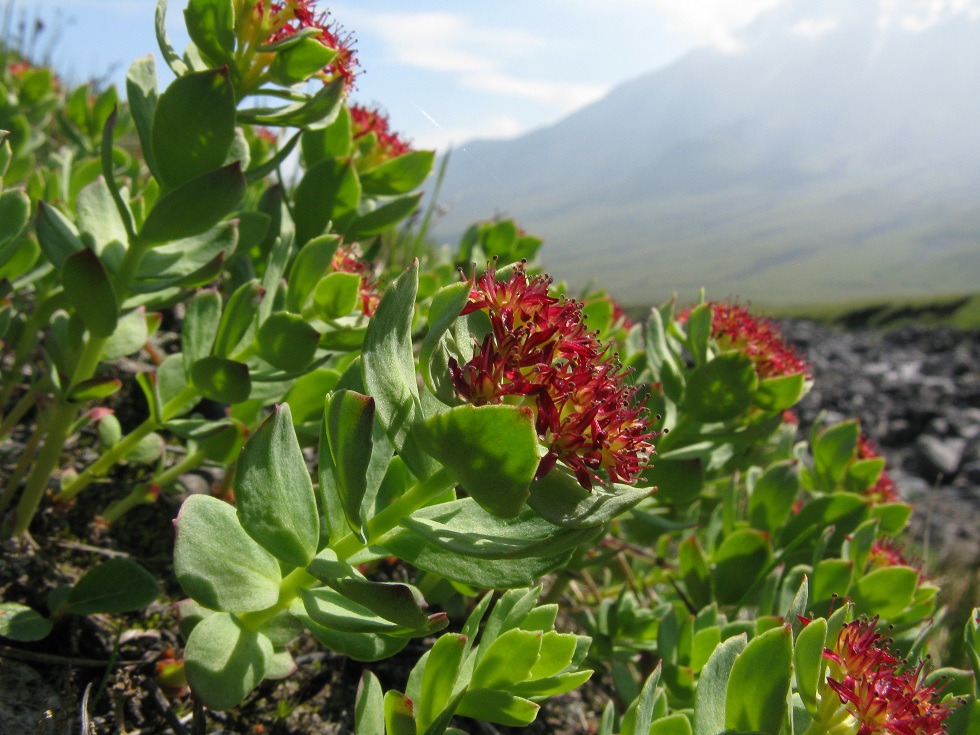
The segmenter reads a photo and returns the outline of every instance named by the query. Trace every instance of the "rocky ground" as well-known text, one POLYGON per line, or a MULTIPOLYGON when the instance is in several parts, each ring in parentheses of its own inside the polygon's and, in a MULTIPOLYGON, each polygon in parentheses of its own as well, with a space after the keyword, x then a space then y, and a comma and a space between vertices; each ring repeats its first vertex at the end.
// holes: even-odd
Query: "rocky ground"
POLYGON ((803 426, 811 425, 822 409, 831 423, 856 416, 888 462, 887 469, 903 499, 914 504, 913 535, 925 548, 923 554, 939 567, 951 563, 973 570, 980 564, 980 334, 939 328, 903 327, 887 332, 864 330, 840 331, 801 321, 784 323, 783 334, 806 355, 812 366, 813 388, 798 410, 803 426))

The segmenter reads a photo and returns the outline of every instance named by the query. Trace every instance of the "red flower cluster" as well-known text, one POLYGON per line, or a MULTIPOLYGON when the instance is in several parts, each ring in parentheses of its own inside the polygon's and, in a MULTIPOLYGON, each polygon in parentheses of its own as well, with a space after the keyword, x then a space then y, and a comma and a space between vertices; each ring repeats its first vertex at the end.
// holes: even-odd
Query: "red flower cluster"
MULTIPOLYGON (((712 308, 712 336, 723 350, 737 350, 743 352, 753 361, 760 379, 772 377, 785 376, 807 372, 808 366, 784 340, 776 327, 768 320, 755 318, 744 307, 726 302, 708 302, 712 308)), ((679 319, 686 320, 686 314, 682 314, 679 319)))
POLYGON ((373 316, 380 300, 379 285, 371 263, 361 258, 357 242, 339 246, 335 252, 330 267, 331 272, 351 273, 360 276, 361 280, 359 295, 362 313, 366 316, 373 316))
POLYGON ((940 688, 924 684, 924 663, 912 668, 888 652, 875 629, 877 618, 859 620, 843 626, 834 650, 825 649, 823 656, 833 663, 827 684, 837 695, 858 724, 857 735, 937 735, 943 731, 943 724, 955 703, 938 703, 940 688))
POLYGON ((394 132, 390 130, 389 118, 377 108, 371 108, 356 104, 352 104, 348 107, 352 117, 353 135, 354 141, 374 132, 377 139, 377 147, 378 157, 383 161, 410 152, 411 147, 394 132))
POLYGON ((869 552, 868 561, 872 569, 896 566, 905 566, 917 569, 917 565, 913 564, 904 556, 901 546, 892 541, 879 539, 874 542, 869 552))
POLYGON ((462 366, 450 358, 449 367, 453 387, 461 398, 477 405, 496 403, 525 403, 535 408, 537 434, 548 450, 538 469, 538 477, 544 476, 560 460, 573 470, 581 486, 590 490, 594 481, 603 481, 598 472, 604 472, 612 482, 634 482, 653 447, 648 440, 656 435, 650 431, 644 409, 633 407, 635 389, 624 384, 628 373, 585 326, 581 303, 549 295, 550 278, 542 276, 529 277, 521 263, 505 282, 497 282, 495 266, 490 268, 475 282, 463 315, 482 310, 488 315, 491 327, 472 360, 462 366))
MULTIPOLYGON (((268 16, 272 23, 273 30, 265 42, 270 43, 279 41, 307 28, 314 28, 320 31, 317 40, 325 46, 336 51, 336 57, 324 68, 325 82, 336 78, 342 78, 346 89, 352 89, 356 74, 355 69, 358 65, 353 48, 354 39, 352 34, 346 33, 340 25, 329 20, 329 13, 325 11, 317 13, 314 8, 315 0, 280 0, 269 3, 268 16)), ((261 17, 266 14, 265 3, 260 2, 255 4, 255 12, 261 17)))
MULTIPOLYGON (((865 491, 865 495, 876 503, 897 502, 899 499, 894 482, 883 470, 876 484, 865 491)), ((857 455, 858 459, 877 459, 880 455, 876 446, 863 432, 858 439, 857 455)))

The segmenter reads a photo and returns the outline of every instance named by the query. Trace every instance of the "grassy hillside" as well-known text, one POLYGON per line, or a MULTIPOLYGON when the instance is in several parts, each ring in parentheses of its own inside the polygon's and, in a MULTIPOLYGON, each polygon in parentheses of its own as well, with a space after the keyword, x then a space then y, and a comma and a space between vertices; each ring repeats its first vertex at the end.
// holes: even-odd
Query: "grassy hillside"
POLYGON ((826 324, 852 328, 868 327, 889 328, 910 324, 946 326, 972 330, 980 330, 980 294, 966 295, 952 295, 913 299, 850 302, 802 307, 766 309, 768 313, 777 318, 807 318, 826 324))

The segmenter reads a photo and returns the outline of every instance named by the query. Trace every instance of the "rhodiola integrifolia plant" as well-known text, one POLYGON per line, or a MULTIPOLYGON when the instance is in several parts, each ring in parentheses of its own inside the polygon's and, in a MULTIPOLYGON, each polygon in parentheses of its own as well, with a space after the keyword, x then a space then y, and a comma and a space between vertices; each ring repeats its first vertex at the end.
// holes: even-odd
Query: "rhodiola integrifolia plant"
MULTIPOLYGON (((26 534, 47 492, 63 507, 88 488, 131 482, 99 515, 114 524, 201 464, 228 469, 222 492, 185 499, 175 522, 174 569, 187 598, 177 604, 185 649, 164 667, 209 708, 235 708, 258 686, 293 673, 292 645, 302 635, 367 666, 354 707, 357 735, 458 732, 459 716, 517 728, 531 724, 544 700, 582 685, 593 673, 616 697, 597 721, 598 733, 914 734, 969 731, 976 719, 977 613, 966 629, 970 671, 924 663, 942 615, 935 586, 900 545, 910 513, 856 421, 823 426, 800 440, 792 410, 811 383, 805 358, 787 346, 774 326, 735 303, 704 301, 679 311, 669 302, 635 325, 606 293, 571 298, 533 263, 541 242, 509 220, 474 224, 451 260, 432 251, 413 261, 394 232, 416 211, 434 153, 412 150, 378 108, 349 101, 358 65, 351 36, 311 0, 190 0, 184 14, 192 44, 180 55, 166 39, 162 0, 156 25, 162 58, 177 78, 160 92, 153 57, 137 60, 127 75, 125 106, 110 91, 66 90, 48 71, 8 62, 3 71, 8 103, 0 112, 10 134, 0 147, 0 336, 4 343, 1 434, 24 429, 24 451, 0 496, 7 534, 26 534), (145 350, 150 359, 135 380, 146 418, 125 428, 112 410, 123 381, 112 361, 145 350), (384 691, 369 663, 399 655, 413 638, 431 645, 406 670, 403 688, 384 691), (165 316, 180 327, 174 350, 162 351, 153 342, 165 316), (95 436, 98 457, 84 466, 65 448, 95 436), (559 631, 562 599, 587 634, 559 631), (399 565, 399 582, 372 574, 382 559, 399 565), (202 398, 223 407, 224 417, 196 413, 202 398), (42 134, 57 111, 59 133, 42 134)), ((109 562, 49 597, 47 617, 15 601, 0 603, 0 635, 24 641, 41 639, 65 613, 120 612, 144 605, 158 592, 139 565, 109 562), (96 587, 115 591, 100 603, 89 600, 96 587)))

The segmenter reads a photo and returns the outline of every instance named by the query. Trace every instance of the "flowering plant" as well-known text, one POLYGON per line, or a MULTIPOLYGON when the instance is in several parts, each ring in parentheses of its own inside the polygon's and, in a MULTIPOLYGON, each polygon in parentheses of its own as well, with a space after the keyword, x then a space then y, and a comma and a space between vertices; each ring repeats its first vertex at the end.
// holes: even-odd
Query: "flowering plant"
POLYGON ((179 55, 163 32, 166 1, 159 1, 157 27, 161 55, 177 78, 159 92, 152 56, 135 61, 127 77, 125 106, 109 91, 65 90, 50 73, 13 63, 2 69, 11 102, 0 121, 11 133, 0 145, 0 337, 3 341, 0 435, 26 437, 0 496, 7 543, 25 549, 30 535, 89 496, 99 507, 79 509, 100 528, 125 526, 135 508, 178 493, 172 575, 159 580, 131 560, 109 560, 33 604, 11 599, 0 603, 0 636, 29 645, 55 632, 67 614, 121 614, 149 605, 162 589, 178 590, 179 644, 158 661, 160 680, 178 699, 190 689, 199 730, 206 712, 240 708, 297 671, 299 646, 321 645, 335 656, 365 664, 351 725, 358 735, 459 732, 467 720, 529 728, 548 699, 587 685, 601 689, 609 704, 590 726, 599 733, 871 735, 977 731, 978 612, 966 627, 965 658, 932 670, 924 662, 942 620, 937 588, 899 544, 911 514, 856 420, 816 427, 801 439, 791 412, 812 382, 806 363, 769 323, 730 303, 664 304, 635 324, 606 293, 572 298, 534 263, 541 242, 507 219, 473 225, 450 256, 410 229, 435 154, 412 149, 379 110, 349 100, 357 62, 349 35, 309 0, 189 0, 184 15, 192 45, 179 55), (179 479, 204 467, 218 480, 210 493, 185 493, 179 479), (387 658, 401 663, 404 684, 371 670, 387 658), (33 141, 29 127, 46 128, 60 105, 61 132, 33 141), (127 373, 121 358, 143 355, 139 373, 127 373), (295 186, 278 172, 295 164, 295 186))

